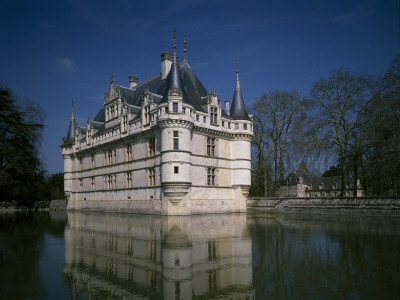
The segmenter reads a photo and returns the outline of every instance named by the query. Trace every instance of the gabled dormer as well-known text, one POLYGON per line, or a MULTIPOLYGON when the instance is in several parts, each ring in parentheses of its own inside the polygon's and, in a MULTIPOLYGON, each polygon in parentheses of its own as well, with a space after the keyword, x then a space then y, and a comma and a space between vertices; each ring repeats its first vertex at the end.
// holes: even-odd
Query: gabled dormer
POLYGON ((146 89, 142 97, 141 111, 142 113, 142 122, 143 126, 149 125, 153 120, 154 122, 154 116, 152 116, 151 112, 156 106, 151 92, 147 89, 146 89))
POLYGON ((217 92, 213 89, 207 100, 207 109, 209 114, 210 124, 215 126, 219 126, 220 125, 221 113, 221 101, 218 97, 217 92))
POLYGON ((105 91, 104 108, 105 106, 105 121, 107 122, 111 121, 120 116, 121 112, 121 95, 120 88, 119 86, 115 84, 114 78, 113 75, 111 78, 111 82, 109 92, 105 91))

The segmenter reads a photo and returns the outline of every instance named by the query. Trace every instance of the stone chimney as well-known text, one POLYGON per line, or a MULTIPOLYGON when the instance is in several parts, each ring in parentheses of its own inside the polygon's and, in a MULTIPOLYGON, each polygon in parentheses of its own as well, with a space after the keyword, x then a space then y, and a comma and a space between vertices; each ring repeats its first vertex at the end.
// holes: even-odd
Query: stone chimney
POLYGON ((230 101, 225 101, 225 111, 228 116, 230 115, 230 101))
POLYGON ((171 68, 172 63, 173 59, 173 55, 171 53, 165 52, 161 54, 161 80, 164 80, 167 76, 171 68))
POLYGON ((129 79, 129 88, 135 88, 133 87, 137 86, 138 82, 138 77, 134 76, 130 76, 128 77, 129 79))

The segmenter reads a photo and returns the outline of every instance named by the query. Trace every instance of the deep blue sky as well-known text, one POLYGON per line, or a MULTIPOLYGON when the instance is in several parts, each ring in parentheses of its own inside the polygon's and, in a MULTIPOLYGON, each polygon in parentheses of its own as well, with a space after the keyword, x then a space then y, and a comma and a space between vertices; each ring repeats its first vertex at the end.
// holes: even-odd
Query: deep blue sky
POLYGON ((71 98, 75 98, 75 111, 79 125, 85 125, 88 117, 93 118, 104 102, 104 86, 108 88, 112 73, 118 84, 128 85, 128 75, 139 76, 139 83, 160 72, 160 54, 165 51, 173 52, 172 34, 175 26, 177 31, 177 50, 180 62, 183 57, 183 33, 187 35, 187 56, 190 65, 209 92, 214 88, 222 100, 232 100, 235 82, 235 60, 239 57, 241 87, 247 106, 264 92, 277 89, 297 90, 304 95, 308 94, 314 82, 340 66, 354 72, 366 71, 373 73, 383 72, 399 50, 399 4, 396 0, 364 1, 333 1, 329 0, 307 1, 231 1, 219 0, 131 1, 125 0, 103 1, 98 0, 42 1, 0 0, 0 81, 22 98, 28 97, 40 104, 47 113, 46 127, 42 147, 42 154, 46 167, 50 173, 63 172, 63 163, 60 153, 61 138, 66 135, 71 111, 71 98))

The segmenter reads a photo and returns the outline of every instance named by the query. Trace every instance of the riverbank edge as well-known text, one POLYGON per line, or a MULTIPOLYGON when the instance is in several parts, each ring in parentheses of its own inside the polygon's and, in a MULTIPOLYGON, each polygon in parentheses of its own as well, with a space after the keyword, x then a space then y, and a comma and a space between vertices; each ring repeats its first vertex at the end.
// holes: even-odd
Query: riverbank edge
MULTIPOLYGON (((252 197, 247 200, 247 212, 266 212, 287 213, 328 214, 351 215, 361 215, 365 214, 369 215, 390 216, 400 216, 400 197, 383 197, 371 198, 367 197, 353 198, 272 198, 252 197)), ((8 202, 0 202, 0 211, 24 211, 28 210, 37 211, 67 211, 67 200, 53 200, 51 201, 41 201, 35 202, 30 206, 19 206, 16 204, 8 202)))
POLYGON ((35 201, 31 203, 28 205, 20 205, 16 203, 8 202, 0 202, 0 211, 65 211, 67 208, 67 201, 65 200, 52 200, 50 201, 35 201))
POLYGON ((252 197, 247 200, 247 212, 268 212, 285 213, 328 214, 351 215, 366 215, 389 216, 400 216, 400 197, 378 197, 340 198, 325 198, 321 197, 315 198, 272 198, 252 197))

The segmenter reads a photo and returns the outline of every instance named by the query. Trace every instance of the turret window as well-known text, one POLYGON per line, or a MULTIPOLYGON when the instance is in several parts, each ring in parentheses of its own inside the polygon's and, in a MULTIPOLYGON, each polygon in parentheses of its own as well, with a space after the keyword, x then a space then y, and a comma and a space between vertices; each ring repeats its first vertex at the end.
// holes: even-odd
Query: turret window
POLYGON ((179 174, 179 167, 178 166, 174 166, 174 174, 179 174))
POLYGON ((173 148, 174 150, 178 150, 179 148, 179 132, 177 131, 173 131, 173 148))
POLYGON ((173 103, 173 113, 178 113, 178 103, 173 103))

